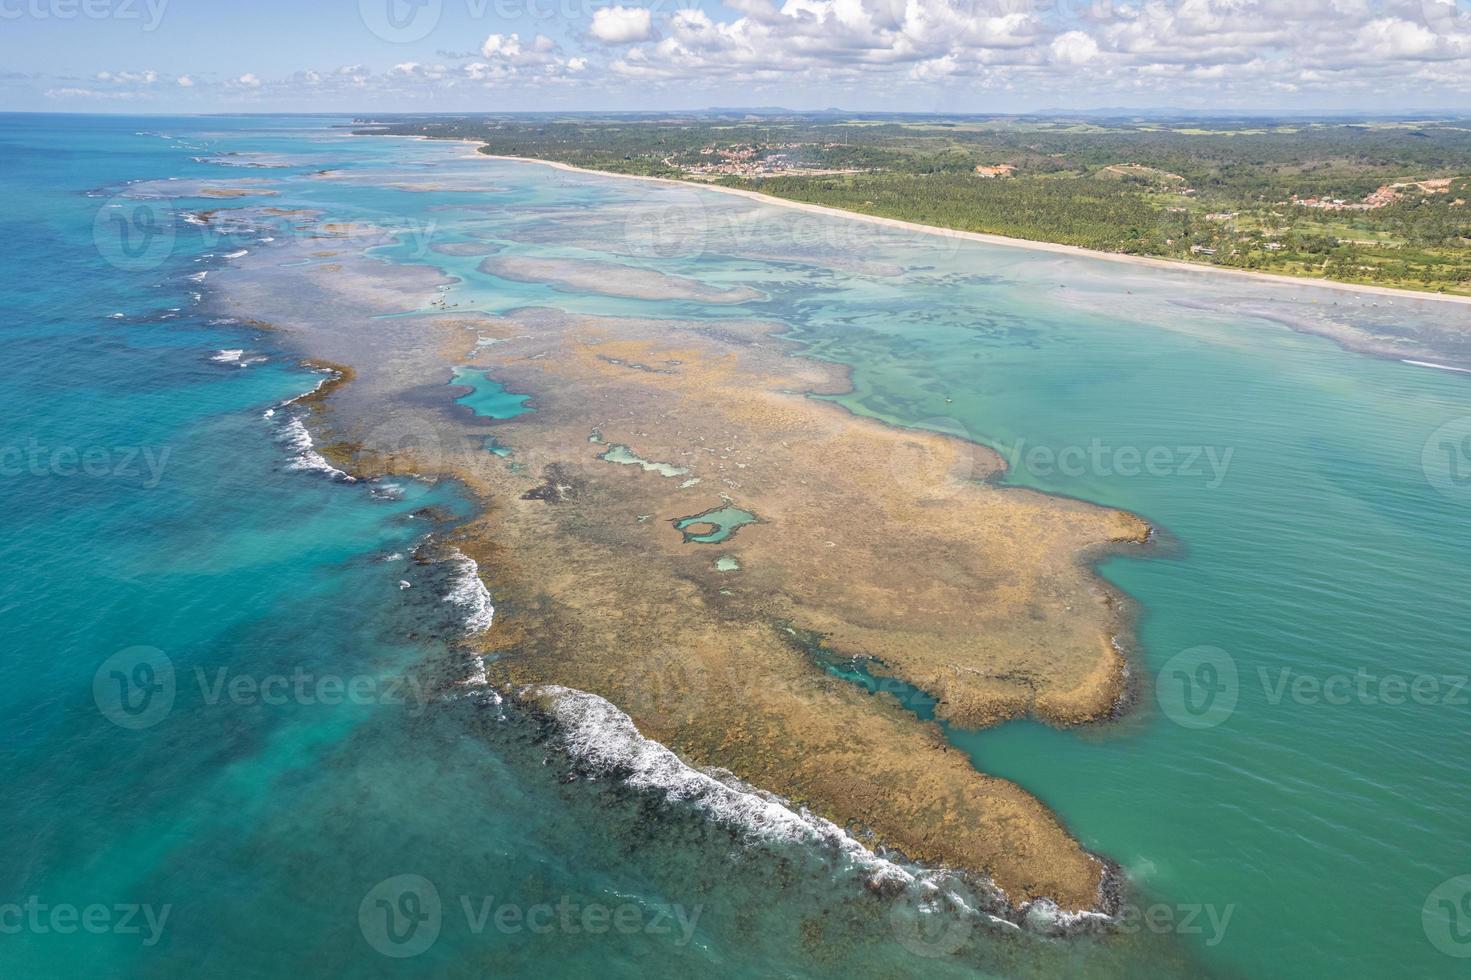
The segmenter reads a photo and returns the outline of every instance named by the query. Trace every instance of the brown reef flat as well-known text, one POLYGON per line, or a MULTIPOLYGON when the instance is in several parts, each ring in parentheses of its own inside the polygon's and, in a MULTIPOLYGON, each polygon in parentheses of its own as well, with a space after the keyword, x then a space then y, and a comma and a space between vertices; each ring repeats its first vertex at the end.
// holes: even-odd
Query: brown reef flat
POLYGON ((983 481, 1002 467, 994 453, 948 436, 892 428, 808 395, 847 390, 843 369, 802 356, 759 321, 696 322, 585 316, 538 308, 495 318, 478 314, 377 318, 377 314, 428 308, 444 280, 431 271, 343 256, 329 265, 283 265, 282 252, 313 248, 306 239, 242 261, 219 285, 234 313, 269 319, 314 359, 353 366, 355 378, 318 399, 317 442, 364 473, 450 473, 464 481, 485 505, 455 543, 477 562, 497 608, 493 627, 480 637, 490 681, 506 689, 551 683, 599 694, 626 712, 644 735, 667 745, 693 766, 718 766, 848 827, 861 828, 916 859, 986 874, 1016 903, 1047 896, 1067 910, 1097 906, 1105 870, 1034 797, 1008 781, 979 774, 939 731, 886 695, 874 696, 825 672, 811 656, 814 640, 836 656, 874 658, 873 671, 905 680, 940 698, 939 716, 972 727, 1026 714, 1068 725, 1107 715, 1123 691, 1123 662, 1112 637, 1128 628, 1119 599, 1090 569, 1088 559, 1109 546, 1145 540, 1149 528, 1134 515, 983 481), (452 367, 480 367, 511 391, 529 394, 534 411, 510 420, 478 419, 453 401, 452 367), (729 505, 757 517, 719 544, 690 543, 673 522, 729 505), (608 456, 616 446, 656 466, 620 465, 608 456), (491 435, 514 454, 504 459, 483 448, 491 435), (735 558, 739 570, 717 569, 720 556, 735 558))

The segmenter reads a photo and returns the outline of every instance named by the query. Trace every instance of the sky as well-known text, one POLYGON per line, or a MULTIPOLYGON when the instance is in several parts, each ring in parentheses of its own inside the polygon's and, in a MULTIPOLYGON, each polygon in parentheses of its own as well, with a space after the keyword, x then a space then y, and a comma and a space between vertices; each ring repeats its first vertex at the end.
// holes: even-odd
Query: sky
POLYGON ((979 113, 1118 107, 1257 112, 1471 110, 1471 0, 724 0, 6 0, 0 0, 0 110, 158 113, 324 111, 362 114, 427 111, 648 110, 770 106, 805 109, 979 113))

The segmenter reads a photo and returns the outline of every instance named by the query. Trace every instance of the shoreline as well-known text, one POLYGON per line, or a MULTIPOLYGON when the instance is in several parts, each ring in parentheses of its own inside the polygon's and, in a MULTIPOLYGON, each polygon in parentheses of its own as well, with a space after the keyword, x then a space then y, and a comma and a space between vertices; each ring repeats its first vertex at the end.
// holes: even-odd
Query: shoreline
MULTIPOLYGON (((1248 270, 1169 259, 1095 250, 1078 246, 947 228, 813 204, 740 188, 656 176, 626 174, 585 168, 557 161, 490 153, 477 149, 474 156, 546 166, 569 172, 707 190, 809 213, 849 219, 889 228, 984 244, 1123 263, 1139 267, 1189 273, 1217 274, 1282 285, 1306 286, 1392 298, 1471 305, 1471 295, 1440 293, 1393 287, 1341 282, 1319 278, 1248 270)), ((489 145, 477 140, 455 139, 449 141, 473 143, 482 148, 489 145)), ((414 139, 436 140, 441 138, 419 136, 414 139)))

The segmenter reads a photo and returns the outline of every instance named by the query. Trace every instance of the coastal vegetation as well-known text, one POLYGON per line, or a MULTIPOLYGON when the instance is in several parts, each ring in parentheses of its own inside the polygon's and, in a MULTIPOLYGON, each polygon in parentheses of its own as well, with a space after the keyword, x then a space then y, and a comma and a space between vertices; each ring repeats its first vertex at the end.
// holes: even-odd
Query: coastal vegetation
POLYGON ((358 120, 364 131, 483 141, 486 153, 548 160, 608 172, 716 183, 798 201, 948 228, 1243 269, 1412 289, 1471 294, 1471 125, 1456 119, 1175 119, 1151 117, 967 117, 764 114, 710 112, 684 115, 488 115, 358 120))

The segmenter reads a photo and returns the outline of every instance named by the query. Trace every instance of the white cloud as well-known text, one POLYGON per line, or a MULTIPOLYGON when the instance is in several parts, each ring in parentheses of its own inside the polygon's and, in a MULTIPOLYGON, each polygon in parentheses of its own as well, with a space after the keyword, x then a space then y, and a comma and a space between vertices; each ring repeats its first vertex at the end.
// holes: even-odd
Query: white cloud
POLYGON ((151 84, 157 80, 157 72, 152 69, 139 72, 127 71, 102 71, 97 73, 95 77, 98 81, 110 82, 151 84))
POLYGON ((200 74, 209 62, 186 63, 192 74, 130 68, 98 71, 85 77, 43 76, 51 99, 147 99, 195 87, 249 101, 264 93, 309 104, 391 105, 396 97, 422 105, 450 89, 585 86, 625 103, 668 104, 659 89, 726 105, 732 88, 745 99, 850 105, 987 106, 986 93, 1024 93, 1031 104, 1129 104, 1148 101, 1228 107, 1295 104, 1446 105, 1471 103, 1471 0, 729 0, 701 6, 690 0, 644 6, 648 0, 602 0, 567 31, 566 49, 546 35, 502 29, 465 52, 439 51, 447 65, 413 61, 345 65, 262 77, 254 73, 200 74))
POLYGON ((1358 33, 1358 39, 1364 51, 1374 58, 1388 58, 1417 57, 1429 54, 1438 47, 1438 38, 1427 27, 1396 18, 1381 18, 1364 25, 1358 33))
POLYGON ((494 34, 489 35, 483 44, 481 50, 482 55, 487 58, 497 58, 509 60, 521 57, 521 45, 519 35, 513 33, 508 35, 494 34))
POLYGON ((1259 102, 1288 85, 1337 95, 1355 84, 1382 93, 1395 89, 1419 97, 1427 84, 1471 93, 1471 11, 1451 0, 1110 0, 1104 3, 1026 3, 1021 0, 726 0, 724 18, 699 8, 677 9, 651 23, 648 40, 630 42, 618 31, 620 6, 595 12, 589 36, 626 45, 606 66, 615 76, 643 83, 753 83, 882 86, 886 77, 901 83, 955 86, 966 77, 985 87, 1022 88, 1036 96, 1076 96, 1083 83, 1104 99, 1108 90, 1196 96, 1217 105, 1225 95, 1243 95, 1259 102))
POLYGON ((43 94, 47 98, 62 99, 122 100, 136 98, 138 93, 131 91, 101 90, 70 86, 65 87, 46 89, 43 94))
MULTIPOLYGON (((528 41, 523 41, 518 33, 489 35, 481 46, 481 54, 486 61, 466 64, 462 70, 473 80, 496 81, 515 78, 559 78, 568 72, 579 72, 587 66, 586 58, 567 59, 563 56, 560 46, 550 37, 540 34, 535 35, 528 41)), ((439 65, 441 72, 448 71, 439 65)))
POLYGON ((595 11, 589 31, 590 35, 603 43, 614 45, 645 41, 653 36, 652 12, 646 8, 613 6, 600 8, 595 11))
POLYGON ((1087 33, 1075 30, 1063 34, 1053 39, 1049 47, 1052 60, 1063 65, 1082 65, 1095 58, 1099 50, 1097 42, 1087 33))
MULTIPOLYGON (((643 94, 660 86, 724 97, 733 85, 753 98, 832 97, 837 105, 849 91, 860 105, 874 97, 916 100, 896 94, 910 87, 952 93, 1023 92, 1038 102, 1109 104, 1114 95, 1212 105, 1280 105, 1283 92, 1316 93, 1320 102, 1364 97, 1419 103, 1428 92, 1439 105, 1471 96, 1471 9, 1453 0, 1101 0, 733 0, 706 9, 681 0, 672 6, 648 8, 611 0, 571 32, 579 48, 566 51, 546 34, 490 33, 473 53, 438 52, 447 63, 354 64, 263 79, 249 72, 224 84, 239 97, 266 86, 274 96, 318 103, 336 97, 359 104, 369 98, 426 100, 451 88, 593 85, 643 94)), ((141 96, 159 77, 155 72, 110 70, 82 83, 57 76, 54 98, 83 98, 78 93, 95 89, 110 98, 141 96)), ((166 76, 185 89, 197 84, 191 75, 166 76)))

